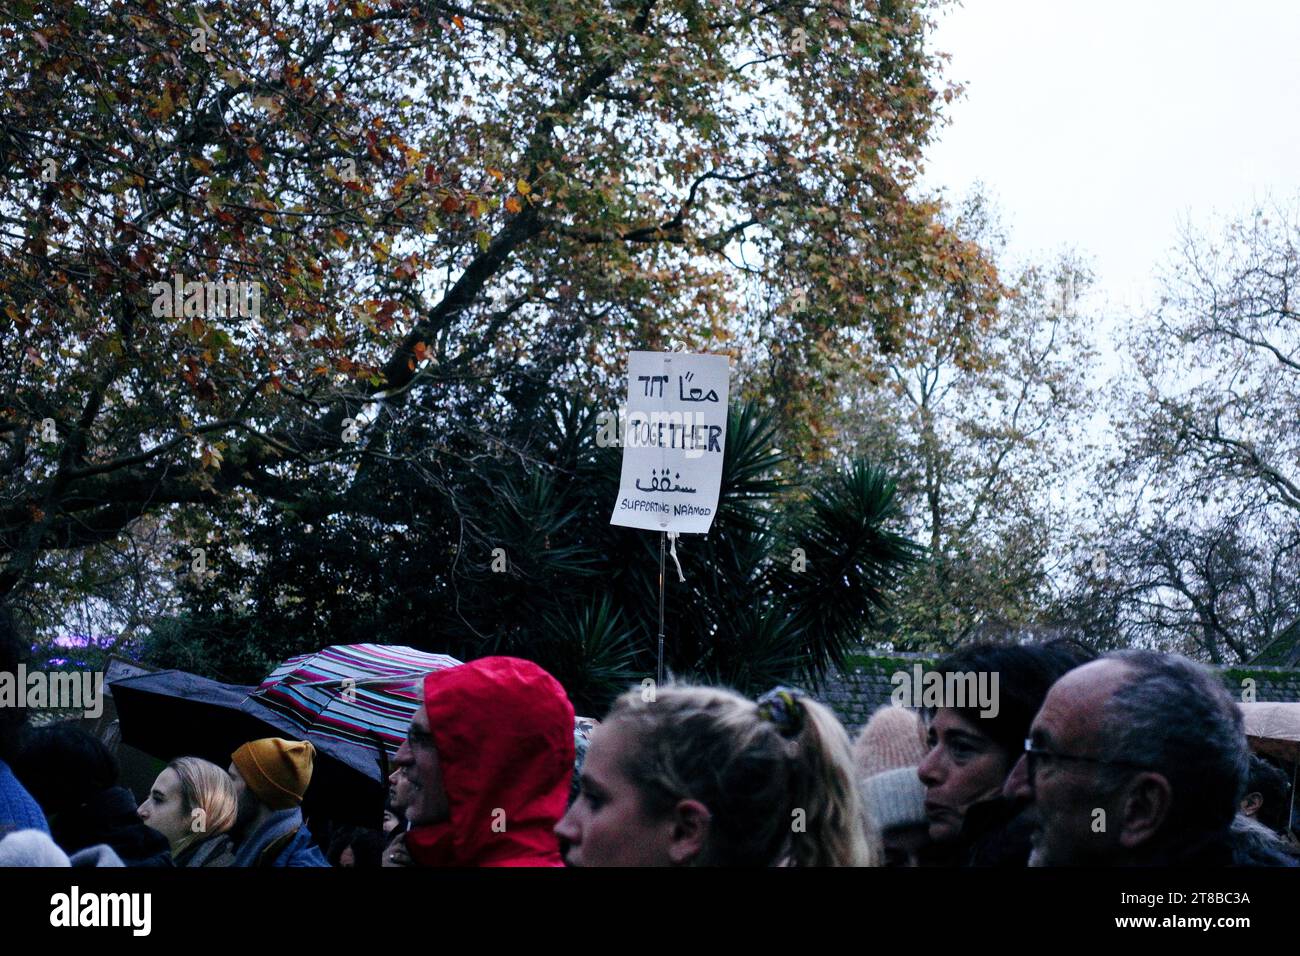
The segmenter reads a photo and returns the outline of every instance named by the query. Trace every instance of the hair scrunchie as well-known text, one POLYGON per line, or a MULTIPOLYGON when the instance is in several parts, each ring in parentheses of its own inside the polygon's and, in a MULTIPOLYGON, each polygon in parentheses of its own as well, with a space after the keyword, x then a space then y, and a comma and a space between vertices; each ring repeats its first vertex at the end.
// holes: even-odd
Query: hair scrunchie
POLYGON ((804 722, 804 710, 797 700, 807 695, 797 689, 783 686, 778 686, 759 697, 757 701, 759 717, 773 722, 783 737, 793 738, 802 730, 804 722))

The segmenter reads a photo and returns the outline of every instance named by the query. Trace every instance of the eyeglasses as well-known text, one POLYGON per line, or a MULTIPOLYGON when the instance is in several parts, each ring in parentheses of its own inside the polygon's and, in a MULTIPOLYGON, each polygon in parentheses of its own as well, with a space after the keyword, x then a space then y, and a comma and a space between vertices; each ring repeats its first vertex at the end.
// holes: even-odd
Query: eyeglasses
POLYGON ((1029 738, 1024 743, 1024 752, 1026 759, 1028 776, 1031 783, 1035 780, 1038 768, 1045 765, 1050 766, 1052 761, 1068 761, 1106 766, 1121 766, 1137 770, 1144 770, 1149 768, 1132 762, 1119 760, 1112 760, 1064 754, 1035 746, 1029 738))

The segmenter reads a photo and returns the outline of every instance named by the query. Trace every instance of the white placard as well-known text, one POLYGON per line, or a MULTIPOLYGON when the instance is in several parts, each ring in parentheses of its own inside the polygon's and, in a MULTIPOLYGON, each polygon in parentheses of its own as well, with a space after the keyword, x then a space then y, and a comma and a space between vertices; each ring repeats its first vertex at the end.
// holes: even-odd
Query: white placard
POLYGON ((702 534, 708 532, 718 505, 728 410, 729 359, 724 355, 648 352, 638 351, 629 353, 628 400, 625 417, 620 426, 623 454, 620 487, 610 524, 652 530, 702 534))

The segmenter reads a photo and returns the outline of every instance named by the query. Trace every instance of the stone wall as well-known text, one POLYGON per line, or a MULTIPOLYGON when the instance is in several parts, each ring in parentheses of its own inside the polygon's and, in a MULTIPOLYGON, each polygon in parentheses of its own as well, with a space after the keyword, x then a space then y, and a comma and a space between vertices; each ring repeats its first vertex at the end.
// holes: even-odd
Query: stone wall
MULTIPOLYGON (((851 734, 856 735, 876 709, 891 702, 891 695, 896 685, 891 682, 891 676, 900 671, 911 672, 913 665, 919 662, 925 669, 933 665, 935 659, 919 655, 896 654, 879 657, 855 656, 849 669, 828 678, 813 694, 832 708, 851 734)), ((1227 688, 1234 699, 1243 699, 1247 679, 1254 681, 1254 698, 1256 702, 1300 701, 1300 668, 1246 667, 1223 668, 1221 675, 1227 688)))

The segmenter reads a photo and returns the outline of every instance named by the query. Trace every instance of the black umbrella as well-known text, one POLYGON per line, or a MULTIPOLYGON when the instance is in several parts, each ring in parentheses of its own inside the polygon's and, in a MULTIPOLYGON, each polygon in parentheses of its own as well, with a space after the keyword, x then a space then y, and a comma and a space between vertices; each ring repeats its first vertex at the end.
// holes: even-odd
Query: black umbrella
MULTIPOLYGON (((225 768, 230 764, 232 752, 245 742, 269 736, 304 739, 303 733, 293 722, 249 697, 254 687, 226 684, 179 670, 166 670, 109 681, 123 742, 165 761, 182 756, 199 756, 225 768)), ((343 742, 331 742, 327 748, 317 744, 317 756, 310 785, 304 799, 304 812, 310 816, 319 814, 340 822, 379 827, 388 786, 372 749, 343 742)))

